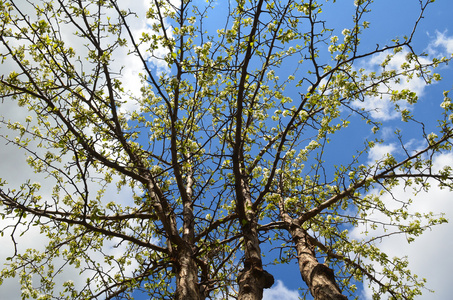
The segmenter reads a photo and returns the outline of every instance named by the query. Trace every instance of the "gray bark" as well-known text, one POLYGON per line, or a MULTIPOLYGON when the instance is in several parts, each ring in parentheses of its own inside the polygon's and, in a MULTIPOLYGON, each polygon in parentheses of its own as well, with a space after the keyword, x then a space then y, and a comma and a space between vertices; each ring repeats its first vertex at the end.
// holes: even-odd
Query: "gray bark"
POLYGON ((347 300, 347 297, 342 294, 336 282, 333 270, 323 264, 319 263, 315 256, 314 245, 310 244, 306 231, 299 226, 292 225, 290 229, 290 233, 292 236, 297 250, 299 269, 302 277, 308 286, 315 300, 347 300))
POLYGON ((245 249, 244 268, 238 275, 237 281, 239 285, 239 291, 238 300, 261 300, 263 296, 263 288, 270 288, 274 282, 274 277, 269 273, 263 269, 262 264, 260 247, 256 227, 256 222, 253 221, 242 226, 242 230, 244 237, 245 249))
POLYGON ((199 300, 203 299, 200 293, 198 285, 198 281, 197 266, 195 261, 192 256, 192 253, 186 249, 186 250, 181 251, 175 266, 176 270, 176 289, 175 300, 199 300))

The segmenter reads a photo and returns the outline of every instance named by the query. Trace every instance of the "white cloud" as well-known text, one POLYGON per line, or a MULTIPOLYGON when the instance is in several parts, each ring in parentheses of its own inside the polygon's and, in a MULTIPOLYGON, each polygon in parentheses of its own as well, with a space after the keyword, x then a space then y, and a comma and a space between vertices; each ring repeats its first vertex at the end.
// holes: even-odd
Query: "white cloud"
MULTIPOLYGON (((2 188, 17 188, 28 179, 42 183, 42 188, 40 193, 44 199, 51 199, 51 190, 54 183, 51 179, 44 179, 42 174, 35 174, 25 161, 27 155, 25 150, 22 150, 11 144, 6 145, 5 139, 0 139, 0 163, 0 177, 7 181, 9 185, 2 188)), ((134 97, 139 97, 141 84, 138 74, 143 71, 143 66, 138 57, 132 54, 127 56, 127 48, 119 49, 114 54, 112 58, 115 63, 112 67, 116 73, 123 67, 122 72, 123 87, 134 97)), ((145 14, 149 5, 149 1, 121 1, 122 7, 138 13, 138 18, 130 17, 132 31, 138 35, 140 31, 147 30, 149 24, 145 18, 145 14)), ((43 250, 47 242, 47 238, 40 233, 38 227, 32 227, 21 237, 15 236, 18 246, 18 252, 22 253, 28 248, 43 250)), ((0 102, 1 115, 5 117, 5 122, 10 118, 12 122, 23 121, 30 113, 26 108, 17 106, 14 102, 4 98, 3 103, 0 102)), ((79 276, 80 270, 66 265, 63 273, 56 277, 56 288, 58 292, 58 285, 69 279, 73 280, 76 287, 83 287, 87 278, 93 274, 88 271, 79 276)), ((105 201, 114 201, 122 205, 131 205, 132 189, 125 187, 118 191, 115 185, 111 184, 106 189, 104 196, 105 201)), ((21 298, 18 278, 6 279, 0 287, 1 298, 15 300, 21 298)), ((9 229, 0 240, 0 269, 3 269, 7 258, 15 252, 10 236, 11 231, 9 229)), ((77 54, 82 57, 86 51, 82 41, 71 35, 73 29, 62 25, 60 34, 68 41, 68 46, 73 46, 77 54)), ((103 254, 113 255, 117 258, 123 254, 127 243, 117 246, 118 240, 104 240, 103 254)), ((17 134, 7 129, 4 125, 0 123, 0 136, 8 136, 13 139, 17 134)), ((12 61, 7 61, 2 65, 1 73, 6 74, 15 68, 12 61)), ((104 255, 98 252, 93 252, 89 255, 96 261, 103 262, 104 255)), ((138 265, 133 262, 125 271, 125 275, 131 275, 138 265)), ((124 105, 123 110, 131 110, 136 108, 136 104, 133 100, 124 105)), ((32 141, 31 148, 41 155, 46 149, 35 147, 36 143, 32 141)), ((12 222, 8 220, 0 220, 0 230, 12 222)), ((94 182, 90 184, 91 191, 95 191, 100 187, 94 182)), ((55 259, 56 269, 65 262, 60 259, 55 259)), ((71 160, 71 156, 63 159, 62 164, 71 160)), ((25 227, 18 226, 18 234, 25 227)), ((85 66, 84 72, 88 73, 91 71, 85 66)), ((90 170, 91 175, 95 175, 95 170, 90 170)), ((124 101, 128 95, 123 95, 124 101)), ((0 52, 5 52, 3 47, 0 52)), ((27 11, 31 12, 28 6, 27 11)))
MULTIPOLYGON (((372 117, 378 120, 386 121, 399 118, 400 114, 394 109, 394 105, 391 101, 391 95, 390 91, 395 90, 399 91, 406 89, 416 93, 419 98, 424 95, 427 85, 425 81, 422 77, 415 76, 409 80, 403 79, 399 82, 389 82, 379 86, 378 90, 381 95, 376 97, 375 96, 366 98, 364 102, 355 102, 356 108, 362 108, 370 112, 372 117)), ((418 61, 424 64, 430 63, 432 58, 437 57, 450 57, 453 53, 453 36, 447 36, 447 32, 436 32, 436 38, 431 40, 427 47, 428 57, 419 57, 418 61)), ((375 55, 360 66, 367 71, 380 73, 381 69, 380 65, 390 53, 384 52, 375 55)), ((405 50, 394 55, 386 67, 386 70, 396 70, 398 73, 402 71, 401 65, 406 62, 406 56, 409 52, 405 50)), ((398 103, 401 109, 410 109, 410 105, 400 100, 398 103)))
MULTIPOLYGON (((434 295, 426 290, 422 296, 417 297, 418 300, 431 299, 437 300, 450 299, 451 269, 453 266, 453 257, 450 252, 453 246, 453 240, 449 237, 453 235, 453 223, 448 223, 433 227, 409 244, 404 235, 397 235, 382 239, 383 240, 376 245, 382 250, 391 258, 396 256, 400 257, 407 256, 409 261, 409 268, 421 278, 426 278, 427 282, 426 287, 435 291, 434 295)), ((447 218, 453 216, 453 205, 451 197, 451 192, 447 189, 442 190, 436 186, 436 181, 430 181, 432 188, 427 192, 421 192, 414 196, 410 190, 400 186, 392 190, 393 196, 398 199, 406 199, 411 198, 413 201, 409 209, 410 213, 420 212, 423 213, 432 212, 436 214, 440 214, 444 213, 447 218)), ((437 155, 433 161, 434 165, 434 169, 439 169, 446 165, 453 165, 453 153, 437 155)), ((387 194, 381 198, 390 209, 402 205, 394 200, 390 195, 387 194)), ((366 227, 359 227, 351 231, 351 236, 359 239, 363 238, 363 233, 366 227)), ((368 227, 369 237, 378 236, 384 233, 381 227, 375 231, 370 231, 368 227)), ((387 220, 385 216, 376 213, 372 215, 372 219, 383 221, 387 220)), ((364 299, 371 299, 371 289, 365 286, 364 299)))
MULTIPOLYGON (((0 156, 8 159, 0 160, 0 178, 8 180, 8 185, 3 187, 17 188, 28 179, 32 182, 39 182, 42 187, 39 194, 45 199, 48 204, 52 204, 51 195, 52 186, 56 183, 50 178, 44 178, 43 174, 34 173, 25 160, 25 151, 18 151, 16 146, 10 145, 0 145, 0 156)), ((39 227, 30 226, 25 232, 26 226, 19 225, 15 233, 14 238, 17 245, 17 250, 19 254, 23 254, 28 249, 35 249, 42 252, 48 243, 48 238, 40 232, 39 227)), ((86 279, 93 275, 93 271, 87 271, 79 275, 80 270, 66 264, 62 273, 55 277, 56 288, 56 292, 61 291, 61 287, 62 283, 70 279, 74 282, 75 288, 81 289, 86 283, 86 279)), ((90 258, 101 263, 103 267, 104 255, 113 255, 118 259, 125 251, 127 243, 123 243, 117 246, 119 240, 115 238, 111 240, 104 240, 104 244, 102 248, 103 254, 97 251, 90 251, 90 258)), ((105 192, 102 202, 114 201, 118 204, 123 205, 131 205, 133 191, 128 187, 124 187, 119 192, 114 184, 111 184, 105 187, 105 192)), ((6 258, 11 257, 14 253, 14 245, 11 239, 12 228, 4 230, 4 236, 0 237, 0 270, 4 268, 4 264, 7 262, 6 258)), ((0 291, 5 299, 9 299, 13 300, 20 299, 20 286, 17 277, 5 279, 3 283, 0 287, 0 291)), ((127 266, 123 273, 129 277, 139 265, 133 261, 131 265, 127 266)), ((0 229, 4 229, 9 225, 14 225, 16 221, 7 218, 0 221, 0 229)), ((93 193, 101 187, 95 182, 89 182, 89 190, 93 193)), ((65 263, 60 257, 53 260, 56 270, 65 263)), ((70 195, 74 189, 70 186, 66 186, 68 192, 70 195)), ((121 179, 118 176, 114 176, 113 183, 121 179)), ((90 169, 91 174, 96 176, 95 171, 90 169)), ((0 128, 0 133, 4 133, 4 128, 0 128)), ((28 216, 25 220, 29 221, 32 217, 28 216)), ((4 211, 1 206, 0 211, 4 211)))
POLYGON ((385 154, 392 154, 396 149, 395 145, 393 144, 386 144, 388 145, 382 144, 378 144, 371 148, 370 150, 368 158, 371 163, 381 160, 387 155, 385 154))
MULTIPOLYGON (((394 105, 391 101, 391 91, 395 90, 400 91, 406 89, 416 93, 418 97, 422 96, 427 85, 423 78, 415 76, 409 81, 403 78, 399 83, 393 81, 389 82, 385 85, 381 84, 378 89, 380 96, 367 97, 364 102, 356 102, 354 103, 357 108, 362 108, 370 112, 372 117, 378 120, 386 121, 397 118, 401 115, 394 109, 394 105)), ((384 61, 389 53, 384 52, 374 55, 371 59, 361 66, 368 71, 378 71, 382 62, 384 61)), ((401 65, 406 62, 407 51, 403 51, 394 55, 386 67, 386 70, 395 70, 401 73, 401 65)), ((401 109, 409 108, 409 104, 405 102, 399 101, 398 104, 401 109)), ((421 63, 428 63, 427 58, 420 58, 421 63)))
POLYGON ((286 287, 282 281, 278 280, 277 280, 273 287, 270 289, 265 289, 263 295, 263 300, 298 300, 299 298, 299 292, 296 290, 291 290, 286 287))
POLYGON ((432 56, 443 56, 448 57, 452 55, 453 55, 453 36, 447 36, 447 32, 440 32, 436 31, 436 36, 434 40, 428 45, 428 53, 432 56))
MULTIPOLYGON (((72 265, 67 264, 62 258, 55 258, 51 261, 57 271, 61 268, 61 272, 52 279, 55 284, 53 292, 56 295, 63 290, 62 286, 64 282, 71 280, 74 284, 75 290, 81 290, 86 284, 86 279, 93 277, 95 273, 93 270, 85 269, 83 273, 80 273, 84 266, 89 266, 83 261, 79 270, 72 265)), ((109 255, 113 256, 117 259, 121 258, 126 251, 127 243, 119 243, 119 240, 115 238, 111 240, 104 240, 104 245, 102 249, 102 253, 98 251, 89 251, 89 257, 94 262, 99 263, 99 266, 105 270, 110 270, 110 276, 120 272, 116 265, 109 266, 104 260, 104 257, 109 255)), ((35 249, 42 252, 47 241, 47 238, 41 235, 37 227, 33 227, 20 237, 15 236, 18 248, 18 253, 24 253, 26 249, 35 249)), ((2 299, 15 300, 21 299, 21 287, 19 283, 19 278, 6 278, 0 288, 2 299)), ((6 261, 6 257, 13 255, 13 247, 12 242, 8 236, 0 237, 0 243, 2 246, 0 249, 0 269, 3 269, 3 265, 6 261)), ((130 265, 126 266, 121 272, 125 276, 131 276, 134 270, 139 267, 137 261, 132 261, 130 265)), ((36 287, 39 283, 39 279, 36 275, 32 277, 33 286, 36 287)), ((95 283, 92 282, 90 286, 93 288, 95 283)), ((3 226, 6 223, 2 221, 3 226)))

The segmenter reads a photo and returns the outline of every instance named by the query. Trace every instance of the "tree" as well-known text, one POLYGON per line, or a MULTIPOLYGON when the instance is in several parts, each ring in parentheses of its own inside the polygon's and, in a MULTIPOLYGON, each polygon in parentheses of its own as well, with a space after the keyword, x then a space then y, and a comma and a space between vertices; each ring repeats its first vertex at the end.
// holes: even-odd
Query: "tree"
POLYGON ((280 263, 298 262, 303 281, 315 299, 346 299, 355 293, 357 282, 367 281, 374 284, 376 297, 387 293, 395 299, 411 299, 420 293, 424 283, 409 271, 406 261, 392 259, 379 249, 375 236, 357 239, 350 236, 347 230, 361 225, 394 227, 410 240, 432 226, 446 221, 443 216, 411 214, 409 194, 395 210, 380 198, 400 184, 415 191, 428 188, 433 179, 442 187, 451 188, 451 168, 435 169, 431 161, 436 154, 451 150, 451 115, 453 107, 446 91, 437 131, 429 134, 409 109, 417 103, 417 94, 409 89, 396 90, 394 84, 420 76, 428 84, 441 78, 432 69, 448 61, 447 57, 429 60, 412 46, 414 34, 432 0, 420 1, 420 12, 409 35, 372 50, 362 46, 359 38, 366 33, 372 1, 356 0, 352 24, 339 38, 323 17, 322 8, 334 2, 241 0, 219 3, 212 1, 152 1, 146 14, 148 27, 138 33, 133 27, 137 14, 119 1, 90 0, 24 1, 1 1, 1 58, 9 73, 1 77, 2 106, 15 104, 30 112, 21 122, 12 122, 4 115, 1 125, 16 132, 15 138, 3 133, 4 140, 29 154, 27 161, 35 173, 52 184, 51 192, 30 180, 17 187, 7 184, 8 174, 2 172, 0 195, 3 221, 2 232, 9 235, 16 250, 2 272, 2 278, 19 276, 23 297, 86 299, 131 298, 134 291, 143 291, 154 299, 200 299, 231 296, 240 299, 262 299, 263 289, 272 287, 275 279, 265 268, 262 249, 272 243, 281 249, 280 263), (423 147, 411 148, 397 130, 402 155, 389 155, 369 164, 365 155, 385 140, 378 133, 382 125, 362 103, 388 95, 403 123, 414 124, 426 142, 423 147), (327 165, 325 158, 331 140, 350 126, 367 126, 374 134, 344 162, 338 162, 335 167, 327 165), (36 225, 48 242, 43 250, 17 251, 18 233, 36 225), (54 278, 71 264, 87 277, 86 285, 77 288, 70 280, 57 287, 54 278), (132 91, 126 70, 130 62, 140 63, 140 93, 132 91), (360 63, 378 55, 385 56, 378 71, 360 68, 360 63), (131 193, 125 204, 107 193, 111 185, 131 193), (124 250, 118 258, 107 253, 104 248, 109 241, 124 250), (389 219, 384 225, 371 218, 377 211, 389 219), (391 68, 393 60, 404 54, 405 62, 398 68, 391 68), (93 259, 93 252, 102 257, 101 263, 93 259), (116 63, 121 55, 125 65, 116 63))

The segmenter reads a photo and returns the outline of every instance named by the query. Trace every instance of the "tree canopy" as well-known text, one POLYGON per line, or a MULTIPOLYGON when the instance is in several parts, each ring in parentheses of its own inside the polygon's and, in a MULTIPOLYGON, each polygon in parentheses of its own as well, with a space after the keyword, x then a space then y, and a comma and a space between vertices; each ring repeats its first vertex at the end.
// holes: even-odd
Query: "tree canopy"
POLYGON ((418 79, 429 85, 442 79, 434 70, 451 57, 432 57, 413 46, 416 31, 434 0, 419 0, 419 10, 408 34, 371 48, 360 41, 370 27, 373 1, 355 0, 348 28, 334 29, 322 10, 341 5, 335 1, 195 0, 150 0, 146 14, 115 0, 68 0, 24 1, 0 0, 0 32, 2 71, 0 82, 0 112, 12 107, 22 113, 14 116, 1 113, 0 123, 2 140, 28 155, 26 160, 34 174, 24 174, 21 186, 8 183, 8 170, 0 170, 0 234, 10 237, 11 255, 1 271, 1 278, 18 277, 23 298, 56 299, 131 299, 140 292, 154 299, 262 299, 263 289, 272 287, 275 278, 268 270, 269 264, 299 264, 303 297, 318 299, 349 299, 357 296, 357 286, 364 282, 372 286, 375 298, 412 299, 423 291, 424 280, 411 272, 405 258, 390 258, 379 246, 379 240, 398 233, 410 242, 430 227, 447 221, 442 215, 411 212, 412 195, 437 183, 442 188, 452 189, 451 166, 434 166, 433 157, 451 151, 453 107, 447 91, 438 96, 443 112, 434 120, 421 120, 412 112, 420 97, 415 91, 400 87, 402 83, 418 79), (391 135, 399 140, 398 154, 388 153, 371 162, 366 155, 387 141, 376 104, 388 101, 391 114, 399 114, 402 126, 411 126, 423 142, 414 146, 398 128, 391 135), (38 229, 46 243, 26 250, 20 248, 22 234, 38 229), (68 268, 86 279, 82 284, 60 279, 68 268), (354 137, 355 143, 346 143, 345 134, 350 127, 359 128, 367 135, 354 137), (398 186, 407 189, 405 198, 396 197, 392 192, 398 186), (367 60, 380 59, 378 69, 366 69, 367 60), (355 228, 367 228, 360 236, 349 234, 355 228), (373 233, 376 228, 385 229, 382 234, 373 233), (26 179, 40 177, 41 183, 26 179))

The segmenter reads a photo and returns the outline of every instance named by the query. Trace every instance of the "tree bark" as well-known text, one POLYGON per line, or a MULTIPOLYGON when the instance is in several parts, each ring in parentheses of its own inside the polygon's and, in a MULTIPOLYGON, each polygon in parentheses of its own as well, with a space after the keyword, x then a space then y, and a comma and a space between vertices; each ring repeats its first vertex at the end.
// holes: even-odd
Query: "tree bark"
POLYGON ((269 273, 263 269, 262 264, 260 247, 256 227, 257 223, 253 221, 243 225, 242 230, 244 238, 245 247, 244 264, 244 269, 239 272, 237 280, 239 287, 238 300, 261 300, 263 296, 263 288, 270 288, 274 282, 274 277, 269 273))
POLYGON ((175 300, 199 300, 203 299, 200 293, 198 285, 198 281, 197 266, 195 261, 190 250, 184 249, 178 253, 178 258, 176 263, 175 261, 176 275, 176 287, 175 300))
POLYGON ((308 286, 315 300, 347 300, 347 297, 342 294, 336 282, 333 270, 323 264, 319 263, 316 257, 313 244, 311 243, 305 230, 299 226, 292 224, 289 230, 295 244, 298 256, 299 269, 302 277, 308 286))

